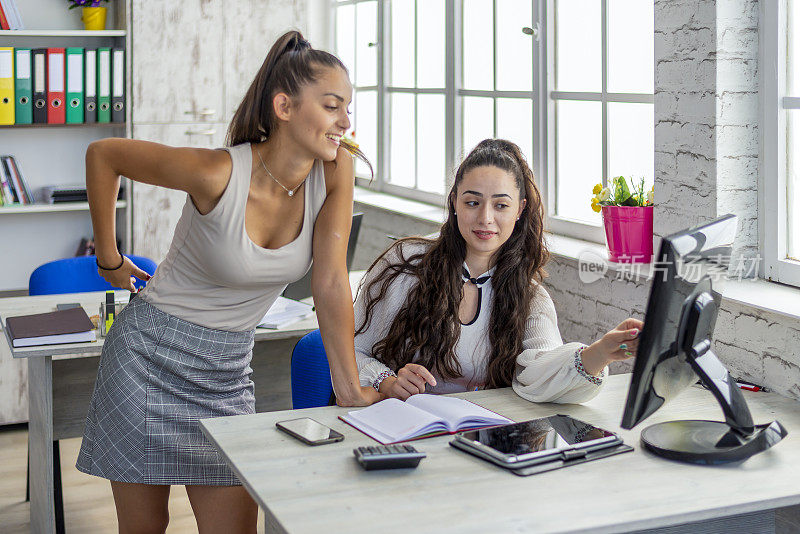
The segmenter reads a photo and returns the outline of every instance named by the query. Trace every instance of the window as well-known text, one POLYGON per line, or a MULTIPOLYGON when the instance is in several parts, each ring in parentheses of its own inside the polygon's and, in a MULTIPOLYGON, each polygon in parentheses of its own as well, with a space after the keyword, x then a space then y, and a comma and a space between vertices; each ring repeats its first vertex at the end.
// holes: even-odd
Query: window
MULTIPOLYGON (((346 0, 335 2, 336 51, 350 69, 355 89, 355 138, 377 168, 372 188, 422 200, 443 203, 447 180, 465 154, 486 137, 505 137, 517 143, 533 168, 547 203, 548 227, 553 231, 601 241, 600 217, 589 208, 592 185, 621 174, 652 183, 654 171, 653 112, 653 53, 654 11, 652 2, 629 0, 346 0)), ((356 168, 362 185, 365 168, 356 168)))
POLYGON ((538 170, 545 178, 550 229, 556 232, 601 241, 601 216, 591 210, 589 200, 593 184, 606 184, 609 178, 621 175, 652 185, 654 174, 654 3, 637 0, 550 0, 547 4, 547 45, 539 54, 547 67, 541 86, 547 88, 546 110, 546 146, 542 150, 543 157, 538 170))
POLYGON ((778 282, 800 285, 800 68, 797 64, 800 59, 800 6, 795 2, 783 0, 763 1, 761 37, 762 41, 763 89, 763 166, 764 182, 760 192, 761 202, 759 212, 763 232, 762 251, 764 262, 764 277, 778 282))

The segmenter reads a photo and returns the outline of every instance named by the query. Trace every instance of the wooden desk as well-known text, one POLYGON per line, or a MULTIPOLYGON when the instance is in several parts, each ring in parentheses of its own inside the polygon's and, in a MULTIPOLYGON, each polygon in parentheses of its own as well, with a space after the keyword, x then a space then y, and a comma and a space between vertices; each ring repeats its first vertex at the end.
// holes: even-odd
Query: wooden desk
MULTIPOLYGON (((739 465, 697 466, 665 460, 644 451, 639 443, 640 429, 654 423, 677 418, 721 419, 721 411, 709 391, 693 386, 632 431, 620 430, 619 425, 630 374, 609 377, 601 395, 584 405, 533 404, 518 397, 509 389, 457 394, 518 421, 562 412, 620 433, 625 442, 636 447, 633 452, 528 477, 519 477, 449 446, 449 435, 414 442, 416 448, 429 454, 415 470, 363 471, 354 460, 352 448, 377 443, 336 418, 349 409, 330 407, 201 420, 203 431, 219 449, 266 514, 268 531, 299 533, 450 532, 466 533, 535 532, 623 532, 642 529, 655 529, 695 522, 737 521, 740 528, 720 530, 714 532, 760 532, 758 522, 768 530, 770 521, 774 532, 774 508, 800 503, 800 410, 797 402, 773 394, 743 392, 757 423, 779 419, 789 431, 789 436, 770 450, 739 465), (311 448, 276 430, 275 422, 307 415, 346 435, 343 442, 311 448)), ((684 532, 702 532, 703 524, 684 525, 684 532)))
MULTIPOLYGON (((102 350, 103 338, 95 342, 20 348, 12 349, 8 344, 5 332, 0 332, 0 357, 27 358, 28 372, 30 470, 30 499, 31 531, 38 533, 54 533, 53 454, 52 441, 82 436, 87 412, 96 377, 99 356, 102 350)), ((54 311, 58 303, 80 303, 91 316, 105 298, 105 292, 82 293, 5 298, 0 300, 0 315, 3 325, 6 317, 54 311)), ((255 341, 267 341, 300 337, 318 328, 316 315, 280 329, 256 329, 255 341)), ((363 276, 363 270, 349 274, 353 292, 363 276)), ((128 291, 118 291, 118 299, 128 299, 128 291)))

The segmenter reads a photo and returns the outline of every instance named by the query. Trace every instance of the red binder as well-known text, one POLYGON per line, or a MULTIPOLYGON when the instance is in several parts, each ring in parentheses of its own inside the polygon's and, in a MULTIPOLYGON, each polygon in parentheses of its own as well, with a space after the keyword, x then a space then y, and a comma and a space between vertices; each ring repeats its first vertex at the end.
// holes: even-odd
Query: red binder
POLYGON ((10 28, 7 18, 2 7, 2 5, 0 5, 0 29, 5 30, 9 30, 10 28))
POLYGON ((51 124, 64 124, 66 116, 65 111, 65 48, 47 48, 48 85, 47 90, 47 122, 51 124))

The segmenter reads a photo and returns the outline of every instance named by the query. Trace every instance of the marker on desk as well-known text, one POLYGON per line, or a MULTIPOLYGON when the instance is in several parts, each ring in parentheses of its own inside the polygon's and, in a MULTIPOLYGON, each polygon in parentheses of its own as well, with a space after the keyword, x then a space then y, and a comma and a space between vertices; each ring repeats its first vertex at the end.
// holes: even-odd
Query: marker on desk
POLYGON ((115 295, 114 291, 106 291, 106 299, 105 332, 107 333, 114 321, 115 317, 115 295))

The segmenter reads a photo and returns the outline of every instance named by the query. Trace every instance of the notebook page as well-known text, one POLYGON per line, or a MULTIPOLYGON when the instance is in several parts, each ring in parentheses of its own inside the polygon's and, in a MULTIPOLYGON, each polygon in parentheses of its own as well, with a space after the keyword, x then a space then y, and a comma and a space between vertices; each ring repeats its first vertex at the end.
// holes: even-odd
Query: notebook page
POLYGON ((405 403, 410 404, 437 416, 446 422, 449 431, 455 431, 461 428, 478 425, 489 425, 509 423, 513 421, 484 408, 474 403, 458 398, 427 394, 412 395, 405 403))
POLYGON ((384 443, 389 443, 404 440, 431 432, 438 429, 445 430, 444 422, 434 415, 394 398, 390 398, 363 409, 350 412, 343 418, 358 428, 362 428, 366 433, 384 443))

